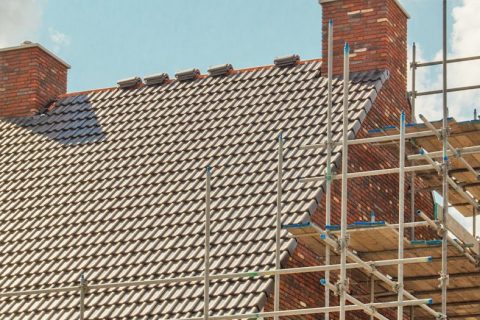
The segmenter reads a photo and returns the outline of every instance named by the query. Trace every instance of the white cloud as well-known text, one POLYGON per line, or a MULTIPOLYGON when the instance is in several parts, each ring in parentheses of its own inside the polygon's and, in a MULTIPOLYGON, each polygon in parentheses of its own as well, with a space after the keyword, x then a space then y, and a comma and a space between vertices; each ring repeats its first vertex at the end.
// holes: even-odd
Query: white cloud
POLYGON ((25 40, 29 40, 36 41, 38 28, 41 22, 41 7, 38 0, 0 0, 0 48, 3 47, 18 45, 25 40))
POLYGON ((58 52, 61 48, 69 45, 70 43, 70 37, 63 33, 51 27, 49 29, 49 33, 50 39, 53 43, 54 44, 53 51, 58 52))
MULTIPOLYGON (((429 119, 436 120, 442 118, 441 96, 437 95, 430 95, 426 96, 423 96, 416 99, 416 114, 422 114, 429 119)), ((418 92, 427 91, 432 89, 432 81, 436 85, 438 81, 438 74, 436 69, 426 68, 418 68, 416 72, 416 86, 415 90, 418 92)), ((416 62, 424 62, 428 60, 424 56, 421 44, 416 44, 416 62)), ((412 86, 412 71, 410 67, 408 70, 408 90, 411 90, 412 86)), ((409 45, 408 52, 409 67, 412 60, 412 47, 409 45)), ((418 116, 417 119, 419 121, 418 116)))
MULTIPOLYGON (((478 12, 480 12, 480 1, 476 0, 462 0, 458 5, 453 8, 453 13, 451 19, 453 19, 453 27, 448 39, 450 49, 448 53, 449 58, 466 57, 480 54, 480 19, 478 19, 478 12)), ((449 114, 459 120, 469 120, 473 118, 473 108, 480 109, 480 90, 472 90, 453 93, 448 94, 449 114)), ((463 86, 480 85, 480 73, 475 70, 480 70, 480 61, 457 63, 448 65, 448 88, 463 86)), ((432 90, 442 89, 442 72, 441 67, 428 67, 418 69, 417 78, 417 91, 432 90)), ((425 114, 429 119, 434 120, 440 119, 442 115, 442 99, 441 95, 433 95, 435 96, 419 97, 416 102, 417 113, 425 114)), ((441 60, 442 56, 442 52, 440 49, 432 60, 441 60)), ((420 50, 417 60, 426 62, 420 50)))
MULTIPOLYGON (((477 18, 480 11, 480 0, 462 0, 454 2, 453 15, 448 19, 453 19, 453 27, 448 39, 450 49, 448 53, 449 58, 454 58, 480 55, 480 19, 477 18)), ((473 108, 480 109, 480 90, 474 91, 462 91, 458 93, 450 93, 448 97, 449 113, 458 120, 468 120, 473 119, 473 108)), ((448 88, 475 85, 480 85, 480 62, 465 62, 448 65, 448 88)), ((417 69, 416 78, 416 91, 422 91, 437 90, 442 88, 442 71, 441 67, 430 67, 417 69)), ((421 113, 431 120, 439 120, 442 116, 442 95, 432 95, 417 98, 416 103, 417 114, 421 113)), ((473 218, 465 217, 454 208, 450 208, 450 214, 471 232, 473 225, 473 218)), ((417 61, 442 60, 442 50, 438 51, 434 57, 424 57, 421 44, 417 44, 417 61)), ((408 80, 408 88, 411 89, 411 73, 409 69, 408 80)), ((441 196, 435 193, 436 202, 441 204, 441 196)), ((477 236, 480 230, 480 216, 477 220, 477 236)), ((408 59, 410 64, 412 48, 410 46, 408 59)))

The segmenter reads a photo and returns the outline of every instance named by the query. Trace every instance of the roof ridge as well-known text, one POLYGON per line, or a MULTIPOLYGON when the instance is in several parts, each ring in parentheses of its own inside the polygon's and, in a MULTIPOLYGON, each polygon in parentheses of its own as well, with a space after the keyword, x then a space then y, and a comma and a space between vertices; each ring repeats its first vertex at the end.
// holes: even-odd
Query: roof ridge
MULTIPOLYGON (((84 90, 65 93, 57 97, 58 99, 85 94, 114 90, 118 89, 118 86, 112 87, 107 87, 88 90, 84 90)), ((252 72, 274 68, 276 66, 273 64, 266 65, 262 65, 256 66, 237 69, 233 69, 230 74, 235 74, 248 72, 252 72)), ((297 65, 301 65, 309 63, 318 62, 323 62, 322 58, 313 58, 311 59, 302 60, 297 62, 297 65)), ((200 74, 197 79, 203 79, 208 78, 211 76, 208 74, 200 74)), ((174 79, 170 79, 165 82, 169 84, 179 80, 174 79)), ((145 85, 139 85, 135 89, 141 88, 145 85)))

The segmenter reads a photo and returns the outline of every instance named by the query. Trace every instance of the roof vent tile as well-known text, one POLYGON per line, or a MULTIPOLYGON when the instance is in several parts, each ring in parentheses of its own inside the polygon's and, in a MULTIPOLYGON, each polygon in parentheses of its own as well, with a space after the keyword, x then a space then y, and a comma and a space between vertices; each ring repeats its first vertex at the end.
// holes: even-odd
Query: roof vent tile
POLYGON ((208 69, 209 74, 213 77, 226 75, 230 73, 233 69, 232 65, 230 64, 222 64, 224 65, 219 65, 213 66, 208 69))
POLYGON ((200 73, 200 71, 199 70, 194 68, 195 69, 190 69, 178 72, 175 76, 176 77, 178 81, 187 81, 196 79, 200 73))
POLYGON ((118 88, 125 89, 131 88, 137 85, 141 82, 141 79, 138 77, 133 77, 129 78, 117 81, 118 88))
POLYGON ((274 63, 277 67, 286 67, 296 65, 299 60, 300 62, 300 58, 299 55, 293 54, 295 55, 292 55, 280 57, 275 58, 274 63))
POLYGON ((169 80, 169 77, 167 73, 162 73, 158 74, 152 75, 145 77, 144 78, 145 84, 148 86, 158 85, 162 84, 168 80, 169 80))

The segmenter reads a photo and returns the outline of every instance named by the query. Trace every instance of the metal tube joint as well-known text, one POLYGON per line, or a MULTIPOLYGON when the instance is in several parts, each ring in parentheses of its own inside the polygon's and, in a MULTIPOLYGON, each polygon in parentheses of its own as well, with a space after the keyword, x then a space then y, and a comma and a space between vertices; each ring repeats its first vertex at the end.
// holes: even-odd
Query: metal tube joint
POLYGON ((440 275, 439 279, 438 279, 440 283, 439 286, 439 288, 443 288, 441 287, 445 284, 447 287, 449 284, 449 275, 442 272, 441 271, 440 275))

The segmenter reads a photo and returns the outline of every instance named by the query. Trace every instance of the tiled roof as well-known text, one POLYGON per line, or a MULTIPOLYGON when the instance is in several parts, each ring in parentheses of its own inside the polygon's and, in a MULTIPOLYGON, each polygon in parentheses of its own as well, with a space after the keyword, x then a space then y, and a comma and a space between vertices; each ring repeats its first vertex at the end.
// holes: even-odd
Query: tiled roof
MULTIPOLYGON (((221 77, 207 77, 185 82, 174 81, 158 86, 145 86, 128 90, 114 89, 64 96, 47 115, 0 122, 0 291, 24 290, 77 285, 83 270, 90 284, 194 275, 203 273, 205 165, 212 165, 212 230, 211 273, 268 269, 274 267, 277 135, 281 130, 285 137, 284 224, 305 220, 321 193, 320 183, 303 185, 296 182, 298 176, 319 175, 324 167, 324 153, 296 150, 300 144, 318 142, 325 133, 326 105, 326 79, 320 75, 320 61, 310 61, 286 68, 269 67, 235 73, 221 77)), ((121 288, 87 292, 86 319, 126 319, 177 318, 202 315, 203 285, 190 283, 173 285, 121 288)), ((211 314, 259 311, 274 282, 269 278, 213 282, 211 290, 211 314)), ((79 293, 59 293, 40 296, 28 296, 0 299, 1 318, 71 319, 78 316, 79 293)), ((353 75, 350 116, 352 129, 357 130, 388 74, 384 71, 353 75)), ((342 80, 334 82, 334 129, 339 135, 341 128, 342 80)), ((296 243, 285 236, 282 247, 282 260, 286 259, 296 243)), ((337 149, 333 159, 340 157, 337 149)))

